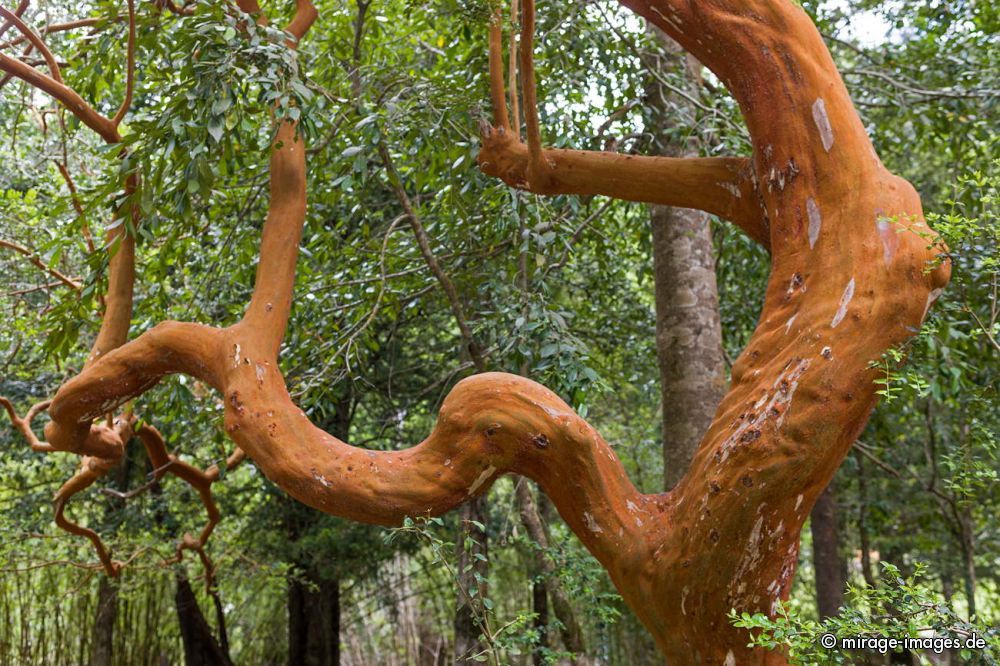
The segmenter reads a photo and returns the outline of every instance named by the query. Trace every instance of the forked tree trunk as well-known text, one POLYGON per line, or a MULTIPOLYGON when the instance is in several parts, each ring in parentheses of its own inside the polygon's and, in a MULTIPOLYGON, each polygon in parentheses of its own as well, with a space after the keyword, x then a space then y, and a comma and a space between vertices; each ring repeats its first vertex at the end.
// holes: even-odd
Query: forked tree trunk
MULTIPOLYGON (((531 191, 588 193, 705 210, 731 220, 772 251, 771 273, 757 330, 733 367, 730 387, 682 480, 669 492, 645 495, 634 488, 610 446, 556 394, 525 378, 499 373, 482 373, 458 383, 444 401, 435 428, 423 443, 400 452, 357 449, 313 426, 291 400, 277 365, 292 300, 296 258, 306 209, 305 148, 292 123, 279 122, 271 160, 271 196, 253 296, 243 321, 224 329, 167 321, 102 357, 61 387, 50 408, 47 442, 56 449, 88 454, 120 446, 114 432, 90 424, 92 420, 153 386, 162 376, 179 371, 197 377, 224 394, 226 431, 268 477, 297 499, 324 512, 374 524, 397 525, 407 516, 438 515, 484 493, 497 476, 511 471, 534 479, 589 550, 595 555, 672 664, 784 664, 783 654, 749 649, 747 634, 728 624, 729 610, 771 612, 790 591, 801 525, 864 425, 876 401, 877 362, 885 352, 913 335, 948 276, 948 266, 928 266, 936 257, 915 190, 881 166, 819 33, 798 5, 778 0, 624 0, 624 4, 661 28, 717 75, 740 104, 753 142, 753 158, 653 158, 541 148, 531 47, 534 25, 533 1, 525 0, 521 56, 528 144, 521 144, 506 116, 500 23, 491 28, 491 90, 498 126, 485 129, 479 161, 485 171, 531 191)), ((289 30, 300 38, 311 19, 297 16, 289 30)))

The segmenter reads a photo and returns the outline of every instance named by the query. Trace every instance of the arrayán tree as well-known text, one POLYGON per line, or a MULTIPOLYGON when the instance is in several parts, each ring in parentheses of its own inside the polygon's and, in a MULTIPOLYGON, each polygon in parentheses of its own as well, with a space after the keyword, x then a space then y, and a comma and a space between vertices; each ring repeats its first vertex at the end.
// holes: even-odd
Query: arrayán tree
MULTIPOLYGON (((396 525, 409 516, 438 515, 484 493, 499 475, 516 472, 534 479, 612 579, 672 663, 726 664, 785 663, 784 655, 746 648, 747 636, 726 622, 729 610, 772 613, 788 595, 797 559, 800 530, 812 506, 866 422, 878 396, 874 363, 916 332, 949 277, 912 185, 883 168, 819 33, 803 10, 788 0, 621 0, 623 4, 665 32, 716 74, 740 104, 753 143, 750 157, 665 158, 543 148, 532 59, 534 1, 524 0, 505 73, 504 22, 499 11, 490 24, 490 77, 494 122, 483 126, 480 168, 515 187, 539 194, 595 195, 700 209, 729 220, 771 252, 771 272, 758 327, 732 370, 732 383, 682 480, 668 493, 643 495, 631 484, 611 446, 557 395, 525 377, 485 372, 458 383, 445 400, 431 435, 409 450, 382 452, 355 448, 313 426, 291 399, 279 368, 279 351, 292 306, 297 254, 307 208, 306 147, 292 114, 276 113, 270 164, 270 198, 253 295, 241 321, 225 328, 167 320, 127 343, 134 276, 134 241, 128 230, 142 223, 135 206, 123 208, 118 215, 133 218, 110 231, 115 250, 102 327, 85 368, 27 416, 14 421, 36 450, 73 452, 83 457, 80 472, 61 490, 56 509, 60 524, 95 541, 109 574, 120 570, 95 533, 70 523, 61 513, 66 500, 116 464, 135 428, 158 467, 188 477, 211 507, 210 486, 219 470, 200 471, 166 463, 161 440, 128 410, 115 420, 109 416, 171 374, 186 373, 215 388, 225 402, 225 429, 234 442, 269 478, 297 499, 323 512, 373 524, 396 525), (41 442, 30 429, 30 418, 47 407, 50 419, 41 442)), ((129 92, 115 117, 104 117, 62 82, 57 61, 38 34, 20 19, 24 3, 16 11, 3 10, 1 33, 13 28, 21 34, 2 46, 30 45, 24 56, 0 55, 0 69, 51 95, 110 144, 119 144, 118 126, 129 109, 135 61, 135 16, 130 4, 129 92)), ((317 17, 309 0, 298 0, 286 45, 293 50, 317 17)), ((264 22, 255 0, 239 0, 239 9, 264 22)), ((200 537, 186 539, 182 546, 200 551, 212 523, 200 537)), ((183 14, 196 8, 168 1, 159 8, 183 14)))

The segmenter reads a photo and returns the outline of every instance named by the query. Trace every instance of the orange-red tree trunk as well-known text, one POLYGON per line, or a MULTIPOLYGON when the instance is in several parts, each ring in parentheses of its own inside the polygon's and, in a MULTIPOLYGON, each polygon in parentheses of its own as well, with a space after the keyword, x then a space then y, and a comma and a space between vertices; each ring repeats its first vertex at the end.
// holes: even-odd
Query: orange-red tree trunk
POLYGON ((491 31, 491 82, 497 125, 485 132, 480 160, 484 170, 530 191, 593 193, 706 210, 727 217, 772 251, 772 271, 758 328, 733 368, 732 383, 686 474, 668 494, 639 494, 602 436, 552 392, 526 378, 488 372, 459 382, 444 402, 434 431, 419 446, 387 453, 355 448, 313 426, 289 398, 277 359, 292 301, 295 263, 306 207, 305 148, 292 123, 280 122, 271 160, 271 204, 263 235, 256 287, 244 320, 226 329, 168 321, 96 360, 59 390, 51 406, 47 442, 56 449, 96 456, 120 446, 116 432, 90 422, 153 386, 163 375, 181 372, 198 377, 224 394, 226 431, 269 478, 302 502, 333 515, 390 526, 409 516, 441 514, 484 492, 500 474, 514 472, 534 479, 597 559, 672 663, 731 664, 782 663, 783 655, 748 650, 746 636, 727 624, 729 609, 770 612, 790 591, 802 523, 877 402, 874 361, 916 332, 935 296, 947 281, 947 268, 929 266, 934 258, 916 191, 881 165, 819 34, 801 8, 782 0, 622 0, 624 4, 661 28, 715 72, 739 101, 755 147, 751 158, 699 159, 646 158, 541 148, 530 50, 534 2, 525 0, 521 57, 527 144, 506 116, 499 22, 491 31))

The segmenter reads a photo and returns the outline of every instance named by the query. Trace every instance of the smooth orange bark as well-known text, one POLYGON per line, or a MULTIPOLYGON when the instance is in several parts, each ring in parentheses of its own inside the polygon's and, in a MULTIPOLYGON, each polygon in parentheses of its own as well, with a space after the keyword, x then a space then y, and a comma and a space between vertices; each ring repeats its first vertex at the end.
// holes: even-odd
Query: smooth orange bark
MULTIPOLYGON (((164 375, 181 372, 200 378, 225 396, 225 429, 268 477, 299 500, 328 513, 375 524, 396 525, 408 516, 438 515, 485 491, 499 475, 512 472, 531 477, 549 495, 568 525, 606 568, 615 584, 673 664, 783 664, 782 654, 748 650, 746 635, 728 625, 728 610, 770 612, 789 592, 796 563, 800 529, 816 499, 867 420, 877 398, 873 360, 914 334, 948 278, 948 266, 937 266, 916 191, 881 166, 818 32, 800 7, 775 0, 622 0, 624 4, 659 26, 717 74, 741 104, 753 140, 753 156, 744 160, 659 160, 542 149, 533 104, 526 104, 528 143, 515 139, 504 108, 484 141, 483 168, 531 191, 597 194, 701 208, 730 218, 772 250, 772 271, 758 328, 733 368, 732 384, 684 479, 669 493, 643 495, 631 484, 612 448, 556 395, 528 379, 501 373, 478 374, 457 384, 443 404, 437 424, 425 442, 404 451, 380 452, 354 448, 313 426, 289 396, 278 366, 278 352, 291 306, 297 248, 306 214, 305 149, 292 123, 280 124, 271 159, 271 206, 264 229, 256 287, 244 320, 225 329, 169 321, 105 355, 59 389, 51 406, 46 438, 54 448, 94 455, 117 445, 114 431, 90 421, 149 389, 164 375)), ((494 104, 502 103, 502 57, 491 54, 494 104)), ((522 79, 530 77, 530 58, 521 53, 522 79)))

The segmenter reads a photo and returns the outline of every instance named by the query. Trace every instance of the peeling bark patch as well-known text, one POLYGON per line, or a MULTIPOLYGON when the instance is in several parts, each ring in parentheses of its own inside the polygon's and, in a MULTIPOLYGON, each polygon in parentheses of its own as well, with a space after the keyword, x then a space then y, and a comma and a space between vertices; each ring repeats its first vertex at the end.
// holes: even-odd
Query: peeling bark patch
POLYGON ((832 351, 831 347, 827 346, 821 350, 821 356, 828 360, 832 360, 832 351))
POLYGON ((486 468, 483 471, 470 487, 468 491, 468 495, 471 496, 496 472, 496 466, 491 465, 486 468))
POLYGON ((588 512, 583 512, 583 518, 584 522, 587 529, 594 533, 601 533, 603 530, 597 523, 593 516, 588 512))
POLYGON ((768 174, 768 187, 769 191, 777 190, 782 191, 800 172, 794 159, 789 159, 785 167, 781 169, 772 167, 768 174))
POLYGON ((314 467, 311 471, 313 478, 326 488, 331 488, 333 484, 322 474, 318 472, 314 467))
POLYGON ((234 354, 233 367, 235 368, 239 366, 240 358, 241 347, 237 342, 234 346, 234 354))
POLYGON ((255 371, 256 377, 258 384, 262 386, 264 382, 264 378, 266 373, 266 370, 264 366, 260 364, 255 364, 255 371))
POLYGON ((754 426, 761 414, 774 419, 776 430, 782 426, 800 379, 811 363, 808 359, 799 358, 790 360, 772 385, 770 392, 765 391, 763 396, 750 409, 735 420, 732 427, 734 431, 723 443, 713 457, 720 464, 725 461, 734 450, 751 444, 762 436, 761 426, 754 426))
POLYGON ((796 511, 798 511, 803 501, 803 495, 799 494, 796 499, 796 503, 794 509, 796 511))
POLYGON ((829 152, 834 142, 833 131, 828 117, 824 100, 818 97, 812 106, 812 113, 813 119, 819 131, 823 147, 825 151, 829 152))
POLYGON ((549 440, 545 434, 539 433, 531 438, 531 442, 539 449, 546 449, 549 445, 549 440))
POLYGON ((876 228, 883 246, 883 258, 885 265, 889 265, 892 261, 899 242, 898 235, 890 218, 879 216, 876 222, 876 228))
POLYGON ((717 182, 717 185, 725 190, 731 194, 736 199, 743 197, 739 188, 736 184, 728 182, 717 182))
POLYGON ((785 333, 788 334, 797 316, 797 312, 796 314, 791 316, 787 321, 785 327, 785 333))
POLYGON ((736 662, 735 657, 731 649, 727 653, 724 663, 724 666, 735 666, 736 662))
POLYGON ((820 233, 822 221, 819 206, 813 198, 809 197, 806 202, 807 213, 809 222, 808 229, 808 236, 810 249, 812 249, 818 239, 820 233))
POLYGON ((789 301, 797 290, 806 291, 804 276, 801 273, 797 272, 791 276, 788 287, 785 293, 784 300, 789 301))
MULTIPOLYGON (((750 574, 756 570, 764 559, 765 554, 762 547, 764 543, 763 532, 764 516, 759 514, 752 530, 741 558, 738 564, 731 583, 730 594, 741 595, 746 588, 746 581, 751 578, 750 574), (731 589, 734 584, 736 589, 731 589)), ((758 508, 758 512, 765 506, 761 504, 758 508)))
POLYGON ((841 297, 838 308, 830 324, 831 328, 836 328, 842 321, 846 315, 848 306, 853 298, 855 290, 855 280, 852 276, 841 297))
MULTIPOLYGON (((639 511, 639 507, 635 503, 630 500, 626 500, 626 506, 628 511, 634 514, 639 511)), ((637 516, 632 516, 635 522, 637 527, 643 527, 643 521, 637 516)))
POLYGON ((238 415, 242 415, 244 412, 244 408, 239 396, 239 392, 234 390, 230 396, 230 403, 238 415))

